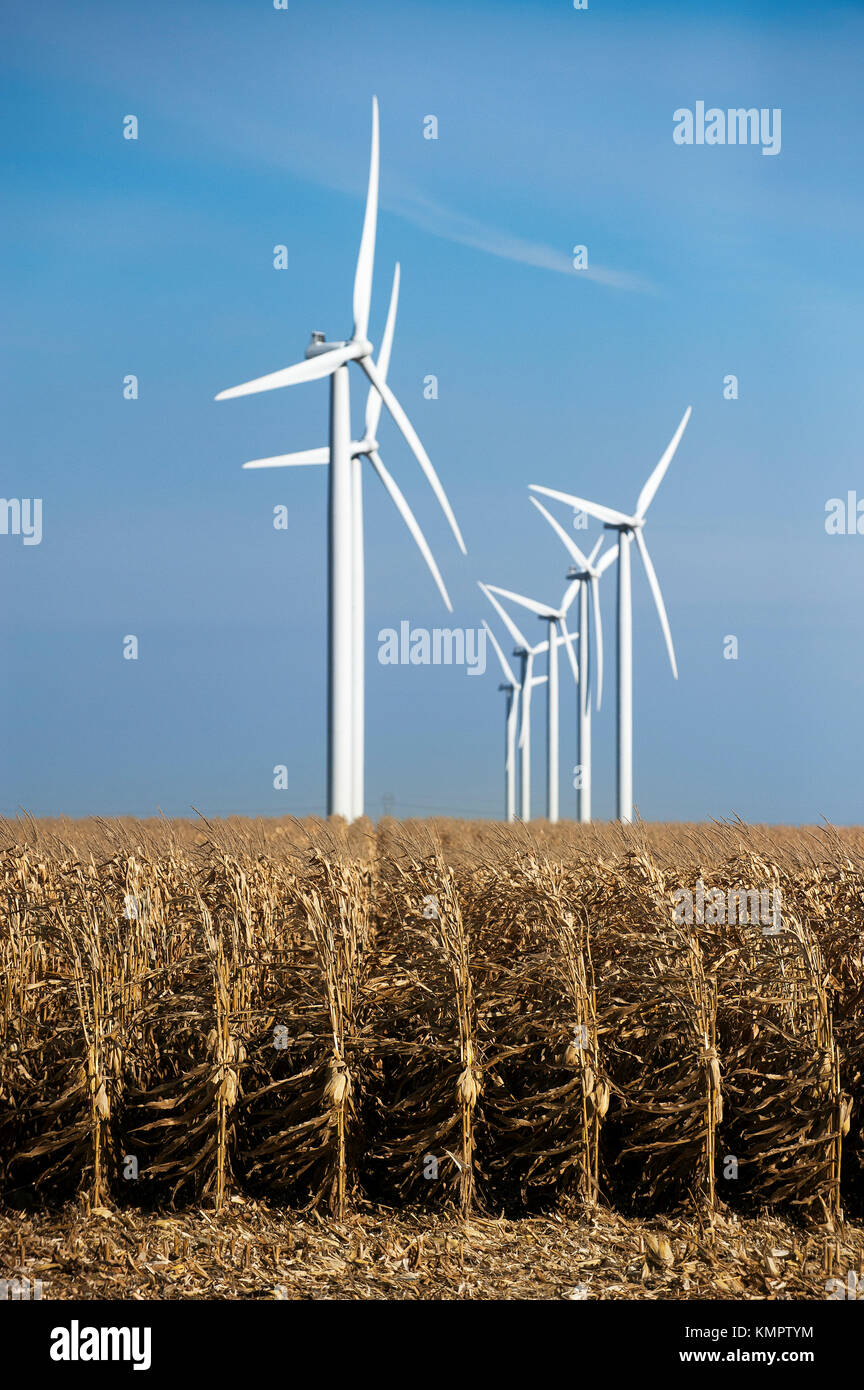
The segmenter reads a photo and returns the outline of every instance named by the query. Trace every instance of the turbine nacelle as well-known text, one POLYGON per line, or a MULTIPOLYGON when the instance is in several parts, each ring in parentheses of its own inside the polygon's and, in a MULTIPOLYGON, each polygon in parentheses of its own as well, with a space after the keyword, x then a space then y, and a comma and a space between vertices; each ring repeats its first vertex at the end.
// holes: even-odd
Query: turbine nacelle
POLYGON ((366 339, 329 341, 321 333, 313 332, 310 342, 305 351, 304 357, 308 360, 321 356, 329 352, 350 348, 355 348, 354 360, 358 360, 362 357, 371 355, 373 348, 372 344, 366 339))
MULTIPOLYGON (((310 341, 305 352, 305 356, 307 359, 329 349, 329 346, 335 346, 331 344, 328 345, 326 335, 323 331, 313 331, 310 336, 310 341)), ((343 346, 346 344, 342 343, 338 346, 343 346)))
POLYGON ((377 440, 368 437, 360 441, 352 441, 350 447, 352 457, 370 456, 373 453, 379 453, 380 447, 377 440))

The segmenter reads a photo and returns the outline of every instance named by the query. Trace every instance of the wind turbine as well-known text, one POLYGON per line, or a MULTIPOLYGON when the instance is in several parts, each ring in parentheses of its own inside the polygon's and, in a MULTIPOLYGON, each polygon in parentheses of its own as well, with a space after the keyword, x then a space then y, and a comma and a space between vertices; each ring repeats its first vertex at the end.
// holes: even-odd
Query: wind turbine
POLYGON ((633 817, 632 764, 632 652, 631 543, 635 539, 656 606, 666 644, 673 675, 677 679, 678 673, 671 633, 659 583, 642 533, 648 509, 677 449, 693 409, 688 407, 670 443, 639 494, 634 514, 629 515, 575 496, 537 485, 530 485, 531 490, 564 502, 603 521, 607 529, 618 531, 619 562, 618 567, 618 600, 617 723, 618 727, 617 810, 619 820, 630 823, 633 817))
POLYGON ((379 168, 379 130, 377 98, 372 99, 372 140, 367 198, 353 290, 353 330, 350 340, 328 342, 323 333, 313 332, 304 361, 218 393, 219 401, 330 377, 328 644, 328 814, 352 818, 357 801, 355 790, 356 773, 352 751, 357 715, 354 691, 356 613, 354 598, 361 561, 354 543, 360 515, 359 491, 355 486, 360 462, 352 461, 348 364, 355 362, 361 367, 410 447, 435 494, 463 553, 467 551, 449 501, 413 426, 372 357, 373 347, 367 336, 371 298, 377 213, 379 168))
POLYGON ((603 543, 602 536, 587 558, 567 532, 540 502, 532 496, 531 501, 561 539, 575 563, 567 575, 579 590, 579 682, 580 686, 577 759, 580 776, 578 795, 579 819, 583 824, 591 821, 592 767, 590 682, 593 677, 594 662, 590 654, 591 647, 596 646, 596 709, 600 711, 602 700, 603 672, 603 638, 598 583, 600 577, 618 557, 618 545, 611 546, 598 560, 598 553, 603 543), (589 634, 589 589, 592 600, 591 617, 593 643, 589 634))
POLYGON ((552 823, 557 822, 559 814, 559 711, 558 646, 565 644, 574 679, 578 686, 579 675, 572 644, 577 634, 570 634, 567 629, 566 614, 576 591, 576 585, 571 585, 559 607, 553 607, 496 586, 485 586, 484 590, 491 599, 496 595, 510 600, 529 610, 548 623, 547 745, 547 819, 552 823))
POLYGON ((531 695, 535 686, 542 684, 547 680, 546 676, 535 676, 533 672, 535 658, 548 650, 548 643, 544 641, 532 646, 513 620, 496 598, 489 587, 478 581, 478 586, 492 604, 516 644, 514 655, 520 658, 520 675, 519 684, 522 708, 519 739, 520 763, 520 821, 530 821, 531 775, 531 740, 530 719, 531 695))
POLYGON ((522 687, 507 661, 502 649, 488 623, 484 619, 483 626, 492 644, 506 681, 499 685, 498 689, 507 693, 505 724, 505 815, 508 823, 516 820, 516 737, 519 702, 522 687))
MULTIPOLYGON (((437 565, 421 529, 400 489, 381 459, 376 435, 383 401, 372 385, 367 397, 363 439, 350 444, 352 471, 353 621, 352 625, 353 689, 352 727, 352 813, 355 818, 364 813, 365 673, 364 629, 365 621, 364 587, 365 581, 363 517, 363 459, 367 460, 379 478, 415 541, 432 575, 448 610, 453 611, 451 601, 437 565)), ((330 464, 330 448, 326 447, 244 462, 243 469, 253 469, 330 464)), ((395 328, 400 280, 400 266, 396 264, 389 308, 377 364, 380 375, 386 382, 395 328)))

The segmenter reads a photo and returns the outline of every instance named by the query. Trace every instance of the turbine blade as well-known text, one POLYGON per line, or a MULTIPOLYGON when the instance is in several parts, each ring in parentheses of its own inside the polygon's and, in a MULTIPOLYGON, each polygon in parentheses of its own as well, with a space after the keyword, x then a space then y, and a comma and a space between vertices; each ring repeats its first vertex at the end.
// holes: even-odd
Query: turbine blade
POLYGON ((329 464, 330 458, 330 452, 328 447, 322 447, 288 454, 257 459, 246 462, 241 466, 245 469, 255 469, 329 464))
POLYGON ((446 494, 422 444, 405 412, 375 365, 367 356, 359 359, 361 366, 380 395, 393 419, 418 461, 447 519, 452 531, 463 554, 467 554, 465 544, 446 494))
POLYGON ((649 477, 638 498, 636 509, 636 516, 643 519, 653 499, 677 449, 692 412, 692 407, 688 407, 670 443, 649 477))
MULTIPOLYGON (((394 334, 400 283, 400 266, 397 261, 395 268, 390 302, 377 364, 381 376, 385 381, 388 371, 394 334)), ((366 405, 365 422, 365 437, 370 441, 375 439, 378 427, 382 405, 382 399, 375 387, 370 384, 366 405)))
POLYGON ((483 625, 492 644, 499 661, 502 671, 506 678, 514 688, 514 692, 518 692, 520 688, 519 683, 506 659, 502 649, 496 638, 492 630, 484 618, 483 625))
POLYGON ((597 663, 597 693, 596 702, 597 712, 601 710, 603 678, 603 643, 602 624, 599 597, 599 584, 596 576, 592 576, 590 582, 593 607, 594 628, 596 641, 597 663))
POLYGON ((678 673, 671 633, 663 599, 658 580, 640 528, 635 533, 637 544, 651 589, 660 620, 674 677, 678 679, 678 673))
POLYGON ((544 517, 559 537, 567 549, 573 560, 583 568, 587 567, 588 561, 580 549, 557 520, 533 495, 530 500, 544 517))
MULTIPOLYGON (((561 634, 561 640, 565 645, 574 681, 578 688, 579 682, 579 675, 578 666, 571 636, 568 631, 566 623, 566 619, 562 617, 558 620, 558 624, 561 634)), ((577 633, 572 636, 578 636, 577 633)))
POLYGON ((353 345, 349 344, 343 347, 329 351, 264 376, 222 391, 214 398, 218 401, 236 398, 315 380, 331 375, 340 366, 351 359, 356 354, 353 345))
POLYGON ((528 652, 531 652, 531 645, 501 604, 496 599, 490 587, 478 580, 478 586, 495 608, 511 636, 517 644, 528 652))
POLYGON ((585 512, 604 522, 609 522, 614 525, 628 524, 634 519, 612 509, 563 492, 532 484, 528 486, 531 490, 553 498, 585 512))
POLYGON ((604 538, 601 536, 597 541, 588 558, 588 562, 590 566, 593 566, 599 552, 602 546, 604 538))
POLYGON ((543 618, 552 618, 556 616, 559 610, 520 595, 497 586, 488 586, 491 591, 516 603, 543 618))
POLYGON ((596 567, 597 573, 601 575, 605 572, 618 557, 619 546, 616 544, 604 553, 596 567))
POLYGON ((367 456, 406 525, 421 553, 441 594, 448 611, 454 611, 445 585, 431 551, 421 529, 400 489, 380 458, 377 451, 372 451, 367 456))
POLYGON ((582 580, 578 578, 570 583, 561 601, 560 610, 563 614, 567 613, 577 593, 582 580))
POLYGON ((353 336, 355 340, 367 339, 372 286, 377 216, 379 172, 379 126, 377 97, 372 97, 372 137, 367 197, 360 245, 355 275, 353 298, 354 329, 353 336))

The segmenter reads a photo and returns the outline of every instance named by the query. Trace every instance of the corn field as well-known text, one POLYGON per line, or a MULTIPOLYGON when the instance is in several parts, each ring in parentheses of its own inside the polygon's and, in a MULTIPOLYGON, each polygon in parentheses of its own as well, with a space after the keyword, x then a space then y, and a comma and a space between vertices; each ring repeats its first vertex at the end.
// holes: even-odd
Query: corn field
POLYGON ((452 822, 237 822, 14 822, 0 826, 0 1202, 60 1202, 83 1192, 93 1206, 224 1205, 238 1192, 344 1218, 361 1204, 514 1216, 558 1209, 642 1213, 675 1209, 791 1212, 829 1224, 862 1210, 864 1023, 864 841, 858 832, 770 830, 735 824, 695 827, 515 826, 452 822), (676 890, 761 888, 782 893, 782 923, 678 921, 676 890))

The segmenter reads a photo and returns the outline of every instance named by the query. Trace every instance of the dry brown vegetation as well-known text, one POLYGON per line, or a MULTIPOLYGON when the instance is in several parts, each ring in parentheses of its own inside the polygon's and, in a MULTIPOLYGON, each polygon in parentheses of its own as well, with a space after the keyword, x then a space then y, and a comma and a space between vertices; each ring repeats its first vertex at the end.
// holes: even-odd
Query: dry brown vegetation
POLYGON ((859 1262, 864 1145, 860 1106, 864 1045, 864 832, 742 826, 518 826, 446 821, 342 825, 295 821, 23 822, 0 826, 0 1199, 18 1222, 73 1198, 134 1227, 141 1209, 212 1210, 320 1210, 339 1222, 367 1222, 387 1208, 395 1227, 463 1219, 476 1224, 578 1222, 572 1229, 637 1230, 638 1269, 680 1272, 689 1221, 697 1244, 739 1217, 796 1223, 859 1262), (756 924, 687 925, 675 922, 673 892, 702 880, 707 886, 781 889, 784 926, 775 936, 756 924), (674 1215, 680 1235, 662 1234, 674 1215))
POLYGON ((82 1201, 51 1212, 0 1211, 0 1243, 5 1274, 42 1280, 49 1299, 294 1299, 411 1300, 442 1299, 825 1300, 827 1278, 848 1287, 850 1270, 861 1284, 864 1247, 861 1228, 847 1225, 841 1236, 804 1228, 774 1213, 753 1220, 718 1213, 710 1225, 684 1213, 639 1219, 600 1207, 592 1218, 555 1213, 509 1220, 380 1208, 357 1211, 344 1223, 317 1213, 296 1213, 236 1194, 223 1209, 187 1207, 155 1215, 133 1208, 90 1208, 82 1201))

